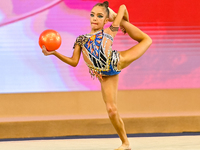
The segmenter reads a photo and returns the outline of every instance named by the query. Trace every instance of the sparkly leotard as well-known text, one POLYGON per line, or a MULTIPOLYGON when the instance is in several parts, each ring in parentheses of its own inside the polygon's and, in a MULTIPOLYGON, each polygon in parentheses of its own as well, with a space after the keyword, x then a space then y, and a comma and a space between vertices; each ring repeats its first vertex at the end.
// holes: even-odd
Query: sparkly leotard
POLYGON ((110 33, 115 31, 117 29, 111 25, 110 27, 105 30, 102 30, 97 32, 93 34, 87 34, 77 37, 74 47, 74 49, 76 44, 81 45, 83 57, 85 62, 89 68, 89 71, 92 77, 99 77, 107 75, 115 75, 120 73, 120 70, 117 69, 117 65, 119 61, 119 54, 116 50, 112 50, 113 37, 109 34, 110 31, 110 33), (115 30, 112 29, 115 28, 115 30))

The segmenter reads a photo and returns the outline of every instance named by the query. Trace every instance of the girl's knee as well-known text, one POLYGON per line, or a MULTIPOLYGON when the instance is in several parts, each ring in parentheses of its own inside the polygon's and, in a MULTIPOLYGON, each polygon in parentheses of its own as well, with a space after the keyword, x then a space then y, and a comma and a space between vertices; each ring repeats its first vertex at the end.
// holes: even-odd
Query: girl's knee
POLYGON ((114 105, 110 106, 107 106, 107 111, 110 118, 111 118, 115 117, 118 113, 117 107, 114 105))

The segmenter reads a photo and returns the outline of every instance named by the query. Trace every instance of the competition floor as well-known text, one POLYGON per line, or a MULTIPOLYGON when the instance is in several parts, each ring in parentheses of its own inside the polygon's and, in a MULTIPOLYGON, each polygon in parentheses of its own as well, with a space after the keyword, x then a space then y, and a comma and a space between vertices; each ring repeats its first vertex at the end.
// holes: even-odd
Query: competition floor
MULTIPOLYGON (((0 144, 0 149, 3 150, 112 150, 120 145, 120 142, 118 138, 77 138, 73 139, 58 139, 38 140, 6 141, 1 141, 0 144)), ((200 150, 200 135, 188 135, 186 136, 166 136, 144 137, 130 137, 129 139, 132 146, 132 150, 200 150)))

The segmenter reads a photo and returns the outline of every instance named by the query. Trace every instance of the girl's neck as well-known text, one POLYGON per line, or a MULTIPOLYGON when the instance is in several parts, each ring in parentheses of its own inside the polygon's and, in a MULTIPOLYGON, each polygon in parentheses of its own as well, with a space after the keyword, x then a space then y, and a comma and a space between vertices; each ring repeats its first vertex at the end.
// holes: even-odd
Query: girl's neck
POLYGON ((102 29, 98 29, 96 30, 92 29, 90 33, 91 34, 93 34, 99 31, 103 30, 103 27, 102 29))

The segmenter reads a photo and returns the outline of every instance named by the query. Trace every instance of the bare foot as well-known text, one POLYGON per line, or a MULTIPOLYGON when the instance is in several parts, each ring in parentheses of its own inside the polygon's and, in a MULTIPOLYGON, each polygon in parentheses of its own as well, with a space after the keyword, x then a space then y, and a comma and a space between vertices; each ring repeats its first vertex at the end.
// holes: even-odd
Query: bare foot
POLYGON ((128 145, 130 144, 123 144, 117 149, 114 150, 131 150, 130 146, 128 145))
POLYGON ((112 9, 108 7, 109 11, 109 21, 112 22, 113 22, 117 15, 112 9))

